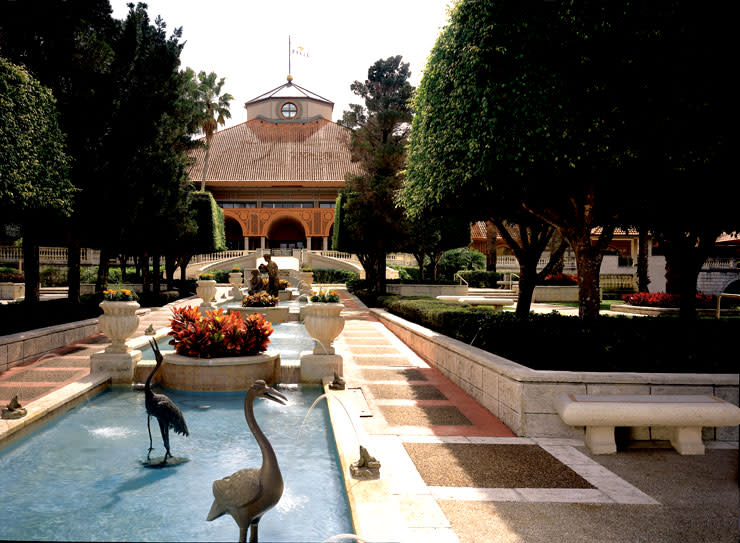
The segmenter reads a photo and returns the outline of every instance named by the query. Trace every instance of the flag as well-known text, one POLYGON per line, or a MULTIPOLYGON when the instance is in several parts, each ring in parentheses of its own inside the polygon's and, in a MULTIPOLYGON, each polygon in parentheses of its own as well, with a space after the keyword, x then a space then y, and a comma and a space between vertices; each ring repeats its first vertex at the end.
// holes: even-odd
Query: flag
POLYGON ((301 46, 294 46, 296 47, 292 47, 291 52, 292 55, 304 57, 310 57, 310 52, 309 54, 308 50, 301 46))

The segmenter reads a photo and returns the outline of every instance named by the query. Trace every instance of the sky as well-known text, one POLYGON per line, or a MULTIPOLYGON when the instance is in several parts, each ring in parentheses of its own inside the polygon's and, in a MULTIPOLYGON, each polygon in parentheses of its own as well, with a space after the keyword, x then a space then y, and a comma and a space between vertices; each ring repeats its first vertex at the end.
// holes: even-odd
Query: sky
MULTIPOLYGON (((448 8, 453 0, 283 0, 272 2, 268 0, 147 0, 148 12, 152 23, 159 14, 167 24, 168 33, 182 26, 185 45, 181 56, 182 68, 187 66, 196 71, 214 72, 226 80, 222 90, 234 96, 230 108, 232 117, 226 121, 226 128, 246 121, 245 102, 285 83, 288 72, 288 37, 293 48, 300 46, 308 51, 309 57, 291 56, 293 82, 335 103, 332 120, 340 119, 350 103, 362 103, 361 99, 350 91, 352 81, 367 79, 367 69, 377 60, 400 54, 410 65, 412 85, 418 86, 429 53, 448 18, 448 8)), ((111 0, 114 18, 125 19, 128 0, 111 0)))

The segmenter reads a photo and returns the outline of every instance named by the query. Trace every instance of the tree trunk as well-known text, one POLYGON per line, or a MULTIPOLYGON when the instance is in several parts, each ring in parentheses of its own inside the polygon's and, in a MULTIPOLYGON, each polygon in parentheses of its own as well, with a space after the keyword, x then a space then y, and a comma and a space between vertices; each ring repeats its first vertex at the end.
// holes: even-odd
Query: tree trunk
POLYGON ((174 275, 175 269, 177 265, 177 259, 172 255, 165 255, 165 266, 166 286, 167 290, 173 290, 174 286, 174 275))
POLYGON ((70 303, 77 304, 80 302, 80 242, 76 232, 73 227, 70 231, 68 239, 67 277, 68 291, 67 299, 70 303))
POLYGON ((24 225, 23 232, 23 253, 25 272, 25 286, 24 303, 28 305, 37 304, 40 300, 39 244, 34 222, 30 220, 24 225))
POLYGON ((648 292, 648 286, 650 282, 648 274, 648 232, 646 228, 642 227, 639 232, 638 239, 638 250, 637 267, 638 289, 639 292, 648 292))
POLYGON ((417 262, 419 269, 419 281, 422 282, 424 281, 424 265, 426 254, 424 253, 414 253, 414 256, 417 262))
POLYGON ((180 266, 180 272, 181 270, 180 279, 180 296, 183 297, 189 294, 186 290, 186 272, 187 266, 192 257, 189 253, 181 257, 180 266))
POLYGON ((126 269, 127 259, 128 261, 127 255, 123 254, 119 254, 118 257, 120 270, 121 272, 121 283, 125 283, 126 281, 126 269))
POLYGON ((161 279, 160 260, 160 256, 158 251, 153 253, 152 258, 152 287, 153 291, 157 296, 161 290, 161 279))
POLYGON ((204 162, 201 181, 201 186, 200 191, 203 192, 205 191, 206 176, 208 167, 209 160, 210 142, 206 143, 206 149, 205 153, 204 162))
POLYGON ((140 258, 141 265, 142 269, 142 291, 145 293, 151 293, 151 282, 149 264, 149 255, 145 252, 140 258))
POLYGON ((376 291, 377 295, 384 295, 386 292, 386 271, 387 265, 386 260, 387 254, 384 250, 378 254, 376 266, 377 266, 377 276, 376 291))
POLYGON ((714 232, 694 234, 686 232, 665 236, 663 240, 666 260, 666 292, 680 295, 680 317, 685 320, 693 320, 697 317, 696 306, 697 280, 702 267, 713 247, 718 234, 714 232))
POLYGON ((597 250, 591 243, 589 237, 585 237, 570 245, 574 248, 578 275, 579 297, 579 317, 582 319, 594 319, 599 316, 600 306, 600 290, 599 281, 600 269, 603 257, 603 252, 597 250))
POLYGON ((111 253, 110 249, 106 247, 102 247, 100 251, 100 260, 98 268, 98 274, 96 282, 96 292, 100 293, 107 289, 108 285, 108 278, 110 254, 111 253))
POLYGON ((490 272, 494 272, 493 288, 497 288, 497 282, 495 274, 497 270, 497 254, 496 249, 497 243, 498 231, 495 225, 490 221, 486 221, 486 269, 490 272))
POLYGON ((527 318, 530 312, 534 289, 537 282, 537 272, 536 267, 538 258, 532 263, 524 261, 520 262, 519 274, 520 272, 519 288, 516 309, 516 316, 521 319, 527 318))

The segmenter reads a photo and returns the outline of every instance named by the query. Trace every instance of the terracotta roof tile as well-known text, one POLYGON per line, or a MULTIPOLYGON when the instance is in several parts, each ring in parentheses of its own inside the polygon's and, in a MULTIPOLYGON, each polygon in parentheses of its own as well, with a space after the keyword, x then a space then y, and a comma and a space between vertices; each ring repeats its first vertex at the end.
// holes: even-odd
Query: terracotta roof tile
MULTIPOLYGON (((360 168, 358 162, 352 162, 349 146, 349 130, 325 119, 319 119, 306 124, 292 123, 272 123, 258 119, 254 119, 230 128, 217 132, 212 140, 206 182, 285 181, 307 182, 314 181, 343 181, 346 173, 360 174, 360 168)), ((194 149, 190 154, 195 160, 189 171, 192 181, 201 180, 205 148, 194 149)))

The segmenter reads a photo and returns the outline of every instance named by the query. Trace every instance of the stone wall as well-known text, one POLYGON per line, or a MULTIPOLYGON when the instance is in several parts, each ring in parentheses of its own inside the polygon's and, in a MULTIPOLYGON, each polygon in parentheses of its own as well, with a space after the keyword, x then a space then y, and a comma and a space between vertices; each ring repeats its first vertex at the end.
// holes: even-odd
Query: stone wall
MULTIPOLYGON (((380 309, 371 309, 380 321, 428 363, 437 369, 497 417, 519 436, 536 437, 583 437, 584 428, 568 426, 561 420, 553 405, 553 399, 560 394, 710 394, 739 406, 737 374, 687 374, 544 371, 534 370, 407 321, 380 309)), ((704 428, 703 435, 706 440, 734 441, 738 439, 738 427, 704 428)), ((631 439, 668 439, 666 430, 661 428, 632 428, 631 439)))

